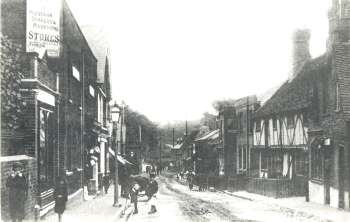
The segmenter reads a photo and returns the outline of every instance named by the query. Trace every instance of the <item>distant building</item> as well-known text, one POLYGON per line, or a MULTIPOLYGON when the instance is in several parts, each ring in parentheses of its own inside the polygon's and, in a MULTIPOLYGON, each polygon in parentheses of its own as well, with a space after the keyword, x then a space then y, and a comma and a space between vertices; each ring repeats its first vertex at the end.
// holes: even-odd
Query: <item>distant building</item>
POLYGON ((220 169, 224 170, 223 174, 226 176, 248 175, 250 164, 250 148, 253 143, 252 125, 253 121, 253 114, 259 106, 256 96, 248 96, 235 100, 231 105, 223 107, 219 112, 218 117, 218 125, 222 150, 219 151, 220 161, 220 169))
MULTIPOLYGON (((96 146, 98 147, 97 158, 93 163, 87 163, 85 178, 91 182, 90 187, 95 186, 93 190, 97 190, 102 188, 102 177, 110 171, 109 150, 113 150, 112 147, 111 135, 108 129, 111 129, 110 120, 109 104, 111 100, 110 75, 111 74, 110 57, 110 45, 108 35, 108 33, 100 27, 92 26, 82 26, 82 30, 85 35, 89 45, 97 59, 97 70, 89 70, 85 79, 85 107, 87 111, 85 117, 86 130, 84 140, 86 141, 85 148, 85 154, 91 153, 96 146)), ((84 157, 88 159, 88 154, 84 157)), ((112 160, 111 163, 115 163, 112 160)))

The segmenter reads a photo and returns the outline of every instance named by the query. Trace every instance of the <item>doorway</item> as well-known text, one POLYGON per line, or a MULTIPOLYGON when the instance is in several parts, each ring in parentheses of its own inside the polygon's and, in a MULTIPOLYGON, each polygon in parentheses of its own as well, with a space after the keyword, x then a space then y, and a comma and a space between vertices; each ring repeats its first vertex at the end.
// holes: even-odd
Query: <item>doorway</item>
POLYGON ((344 159, 345 161, 344 154, 345 156, 344 148, 343 146, 339 146, 338 159, 338 175, 339 185, 339 208, 343 208, 343 210, 345 205, 344 200, 344 187, 345 183, 344 178, 346 178, 345 175, 345 166, 344 159))

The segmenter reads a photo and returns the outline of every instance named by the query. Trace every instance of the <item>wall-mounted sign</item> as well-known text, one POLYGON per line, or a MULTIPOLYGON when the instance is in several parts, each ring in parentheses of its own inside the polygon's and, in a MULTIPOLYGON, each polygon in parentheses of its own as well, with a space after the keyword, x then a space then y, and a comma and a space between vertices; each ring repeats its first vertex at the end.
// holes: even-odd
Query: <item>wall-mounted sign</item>
POLYGON ((330 146, 331 144, 331 140, 332 139, 328 138, 324 140, 324 145, 326 146, 330 146))
POLYGON ((27 7, 26 40, 26 52, 37 52, 41 58, 47 51, 47 55, 51 57, 59 57, 60 49, 60 22, 61 4, 61 0, 27 0, 27 7))

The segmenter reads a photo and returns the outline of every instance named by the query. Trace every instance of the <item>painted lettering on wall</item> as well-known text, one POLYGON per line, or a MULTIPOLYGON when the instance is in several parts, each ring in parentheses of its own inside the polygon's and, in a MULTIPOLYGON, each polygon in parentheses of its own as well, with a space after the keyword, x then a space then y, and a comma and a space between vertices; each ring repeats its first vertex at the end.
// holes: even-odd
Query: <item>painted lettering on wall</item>
POLYGON ((60 49, 60 22, 61 4, 61 0, 27 0, 27 13, 26 36, 26 52, 37 52, 41 58, 47 51, 47 55, 51 57, 59 57, 60 49))

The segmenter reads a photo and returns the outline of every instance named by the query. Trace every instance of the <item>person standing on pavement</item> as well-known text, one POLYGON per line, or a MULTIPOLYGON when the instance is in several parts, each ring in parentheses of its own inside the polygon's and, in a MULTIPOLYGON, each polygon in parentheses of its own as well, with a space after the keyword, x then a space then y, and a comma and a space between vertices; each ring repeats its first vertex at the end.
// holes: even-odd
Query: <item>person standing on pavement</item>
POLYGON ((104 185, 105 194, 109 193, 108 192, 108 191, 110 184, 110 178, 109 174, 106 174, 103 178, 103 187, 104 185))
POLYGON ((7 179, 6 184, 6 186, 9 190, 9 207, 11 220, 15 222, 20 222, 24 219, 25 215, 25 201, 27 198, 28 193, 27 192, 28 188, 27 181, 22 171, 23 171, 22 165, 18 163, 14 163, 12 168, 12 172, 11 173, 7 179))
POLYGON ((130 196, 131 203, 135 204, 134 205, 134 209, 133 214, 137 214, 138 212, 138 194, 140 189, 140 185, 136 182, 133 182, 132 187, 131 185, 130 196))
POLYGON ((194 176, 192 172, 193 171, 190 171, 187 176, 188 183, 189 185, 189 189, 192 190, 193 188, 193 184, 194 176))
POLYGON ((147 195, 149 198, 148 200, 151 206, 151 208, 149 212, 149 214, 152 214, 157 212, 156 205, 156 195, 155 195, 158 191, 158 184, 155 179, 156 174, 155 173, 151 173, 150 176, 150 181, 146 191, 147 195))
POLYGON ((54 209, 57 214, 58 214, 58 218, 59 222, 61 222, 62 218, 62 215, 65 210, 66 206, 66 203, 68 199, 68 192, 67 185, 66 181, 63 176, 60 176, 56 178, 56 183, 54 193, 55 205, 54 209))

